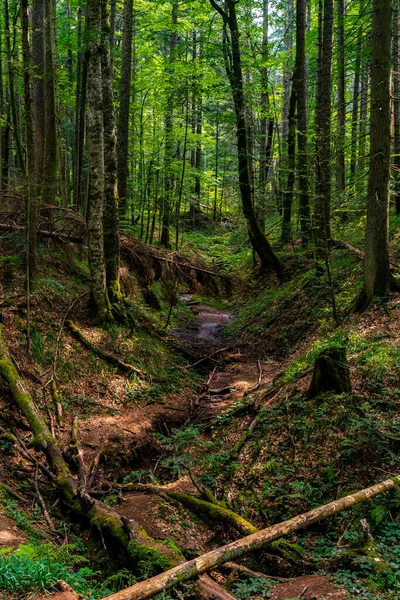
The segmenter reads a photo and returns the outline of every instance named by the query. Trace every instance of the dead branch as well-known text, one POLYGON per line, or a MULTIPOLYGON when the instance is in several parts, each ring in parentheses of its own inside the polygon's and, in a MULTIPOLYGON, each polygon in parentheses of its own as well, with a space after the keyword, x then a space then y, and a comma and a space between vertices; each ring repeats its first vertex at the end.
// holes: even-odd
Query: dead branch
POLYGON ((56 529, 50 515, 45 503, 43 497, 40 492, 38 484, 38 468, 36 467, 35 473, 35 477, 34 482, 36 494, 42 509, 45 520, 51 532, 55 533, 56 529))
POLYGON ((103 350, 91 342, 79 329, 71 320, 66 320, 65 325, 74 338, 78 340, 84 347, 106 362, 117 368, 124 373, 133 374, 137 375, 138 377, 145 378, 145 374, 140 369, 122 361, 115 356, 103 350))
POLYGON ((85 492, 87 485, 87 481, 86 470, 84 462, 84 456, 82 448, 79 441, 78 432, 78 421, 77 417, 74 417, 73 422, 71 434, 71 447, 75 452, 78 465, 79 481, 79 488, 78 492, 81 494, 85 492))

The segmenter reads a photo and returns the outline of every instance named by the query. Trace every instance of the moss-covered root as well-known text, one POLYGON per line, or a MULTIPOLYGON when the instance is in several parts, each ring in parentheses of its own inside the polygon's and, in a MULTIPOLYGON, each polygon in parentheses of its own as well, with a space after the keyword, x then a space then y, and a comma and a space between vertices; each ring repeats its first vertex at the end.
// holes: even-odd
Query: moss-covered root
POLYGON ((251 523, 236 513, 219 505, 200 499, 190 495, 173 491, 165 487, 148 484, 129 484, 122 487, 124 491, 152 492, 161 494, 178 502, 187 508, 196 515, 200 515, 213 521, 229 525, 242 534, 247 535, 258 531, 251 523))
POLYGON ((65 325, 73 337, 81 343, 84 347, 109 364, 117 368, 122 372, 128 374, 134 374, 143 379, 146 375, 141 370, 133 366, 122 361, 115 356, 103 350, 91 342, 71 320, 66 320, 65 325))
POLYGON ((71 501, 75 492, 75 486, 70 472, 63 458, 62 453, 57 443, 53 437, 46 423, 42 417, 15 366, 2 335, 2 328, 0 328, 0 375, 5 381, 9 388, 16 406, 26 418, 28 422, 34 437, 33 443, 36 448, 45 452, 51 469, 55 476, 55 484, 63 491, 63 495, 71 501))

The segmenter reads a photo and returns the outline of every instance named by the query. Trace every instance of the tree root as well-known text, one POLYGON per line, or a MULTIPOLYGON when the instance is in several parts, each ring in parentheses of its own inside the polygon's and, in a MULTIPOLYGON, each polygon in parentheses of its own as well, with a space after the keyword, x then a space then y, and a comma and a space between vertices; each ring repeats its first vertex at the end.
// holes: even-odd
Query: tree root
POLYGON ((84 347, 109 364, 117 368, 122 372, 128 374, 134 374, 143 379, 146 377, 143 371, 133 366, 122 361, 115 356, 101 349, 89 340, 71 320, 66 320, 65 325, 74 338, 78 340, 84 347))

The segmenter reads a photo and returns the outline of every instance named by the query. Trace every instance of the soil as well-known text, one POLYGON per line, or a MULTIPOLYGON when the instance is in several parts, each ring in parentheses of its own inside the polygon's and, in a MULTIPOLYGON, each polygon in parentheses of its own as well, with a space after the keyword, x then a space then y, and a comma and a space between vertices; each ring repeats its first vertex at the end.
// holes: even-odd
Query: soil
POLYGON ((284 583, 278 584, 271 592, 271 600, 284 600, 300 598, 307 600, 343 600, 348 597, 346 590, 337 588, 330 580, 327 576, 318 575, 314 576, 309 575, 297 578, 284 583))

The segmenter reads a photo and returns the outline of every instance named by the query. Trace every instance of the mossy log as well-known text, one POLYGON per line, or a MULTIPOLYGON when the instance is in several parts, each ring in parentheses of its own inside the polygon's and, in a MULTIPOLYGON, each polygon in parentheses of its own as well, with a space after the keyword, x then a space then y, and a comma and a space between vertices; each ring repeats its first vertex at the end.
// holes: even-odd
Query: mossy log
POLYGON ((315 360, 313 375, 311 384, 307 393, 307 397, 311 399, 323 393, 330 392, 338 394, 351 392, 350 374, 345 347, 337 347, 335 348, 329 348, 323 351, 315 360))
POLYGON ((197 577, 227 562, 232 561, 251 552, 259 549, 282 537, 290 534, 298 530, 306 528, 366 500, 393 489, 400 484, 400 475, 325 505, 319 507, 308 512, 267 528, 218 548, 180 565, 168 571, 109 596, 107 600, 144 600, 173 587, 180 583, 197 577))
POLYGON ((134 374, 143 379, 146 375, 140 369, 122 361, 114 355, 103 350, 91 342, 71 320, 66 320, 65 325, 74 338, 80 342, 84 347, 109 364, 119 369, 123 373, 128 374, 134 374))

